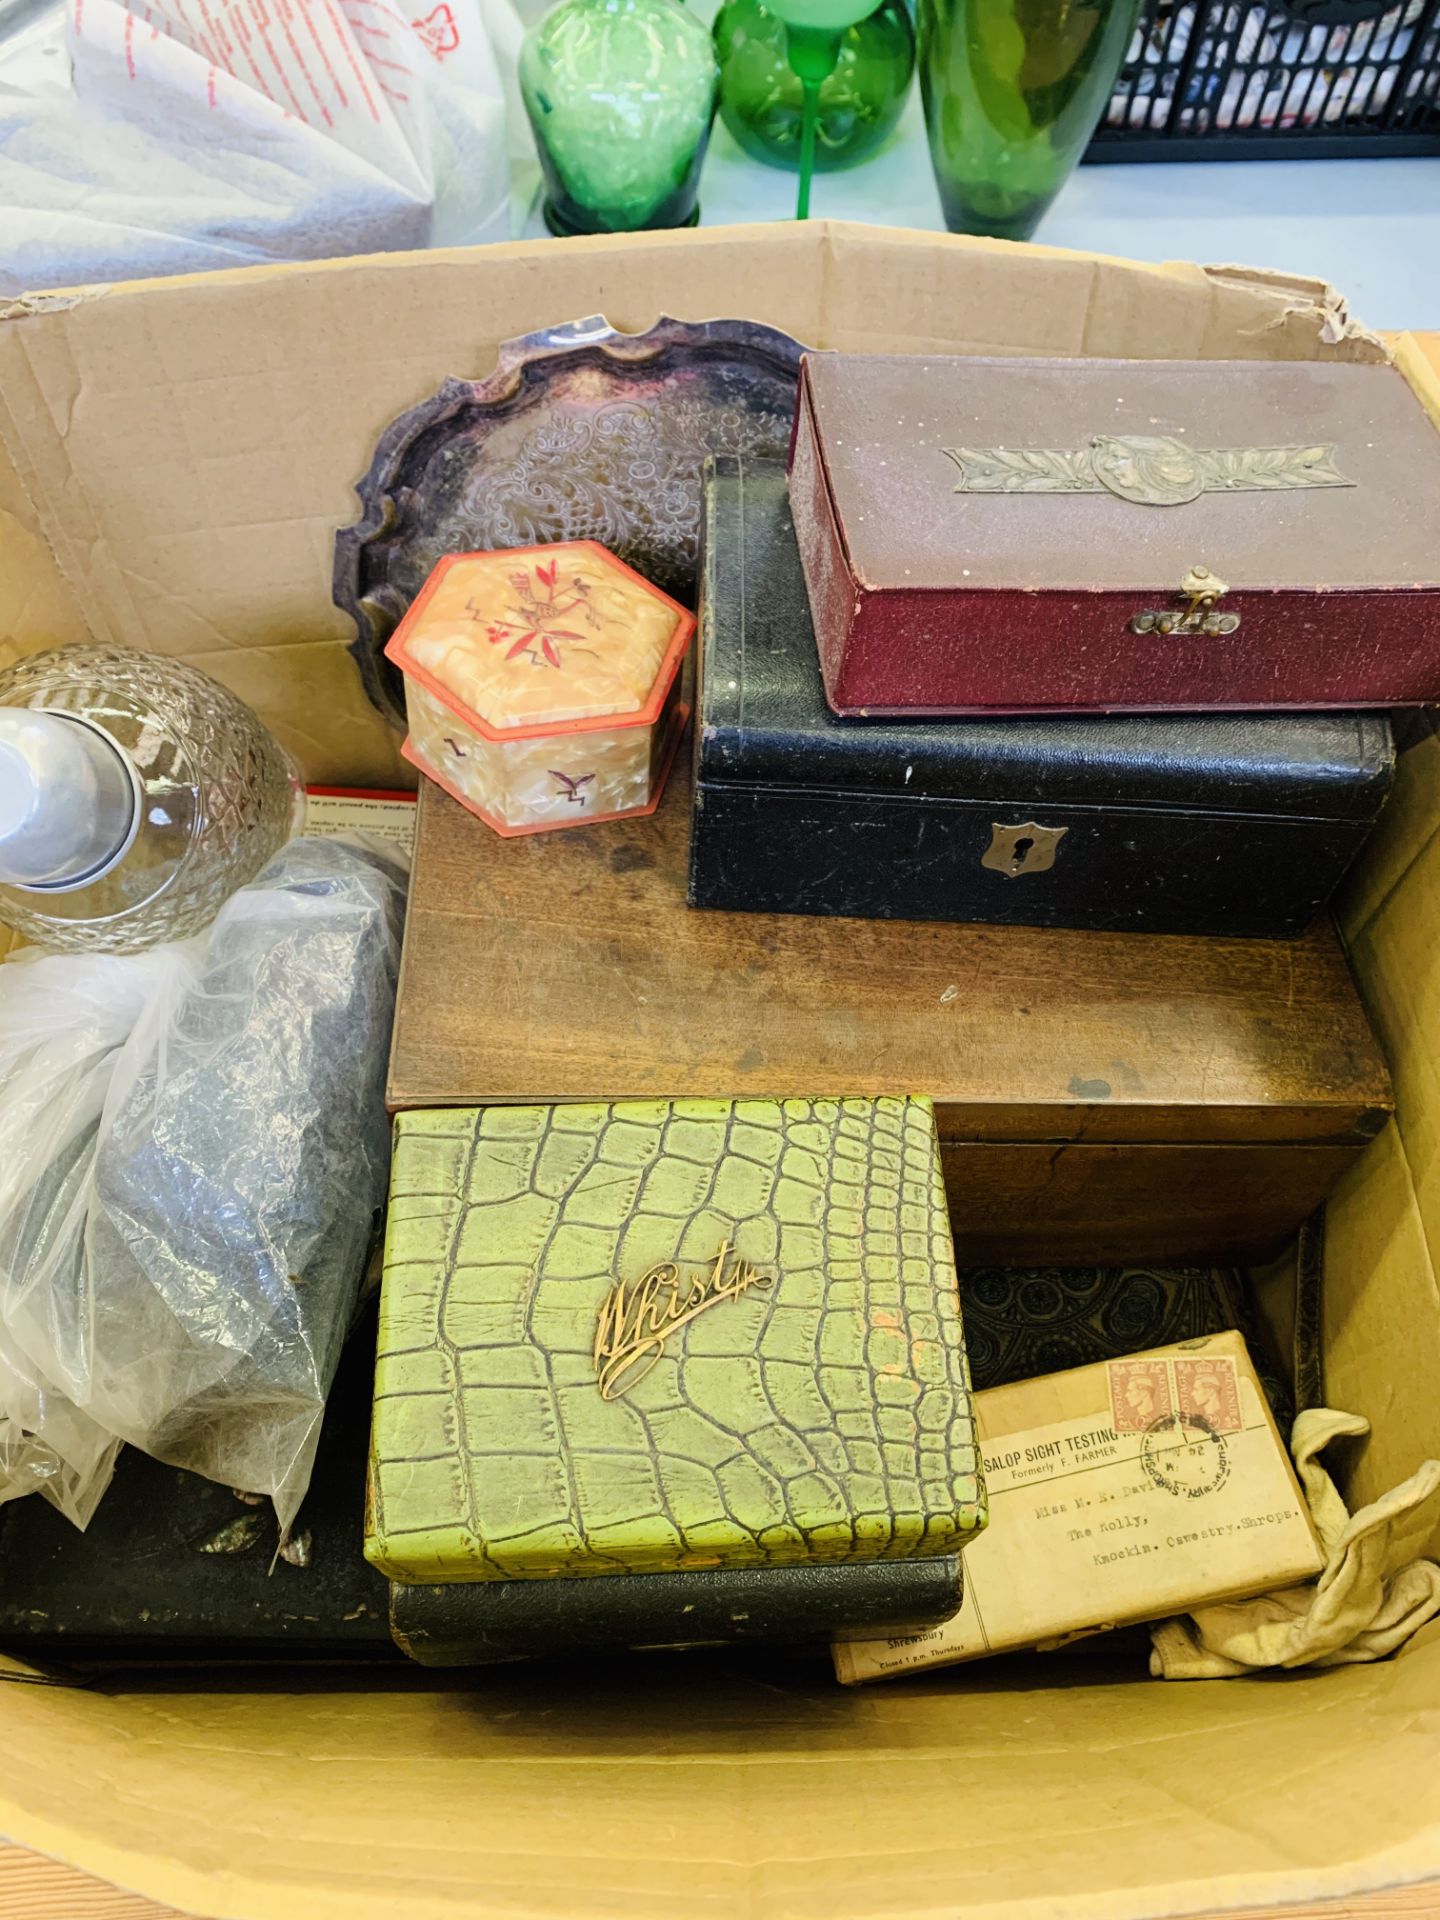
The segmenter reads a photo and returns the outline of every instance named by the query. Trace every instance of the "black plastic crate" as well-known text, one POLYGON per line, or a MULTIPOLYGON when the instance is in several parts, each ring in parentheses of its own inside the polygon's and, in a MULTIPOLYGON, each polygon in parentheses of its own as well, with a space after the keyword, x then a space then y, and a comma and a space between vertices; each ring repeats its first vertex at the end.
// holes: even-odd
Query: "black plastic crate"
POLYGON ((1440 154, 1440 0, 1286 0, 1284 5, 1236 3, 1232 0, 1147 0, 1105 118, 1085 155, 1090 162, 1226 159, 1385 157, 1440 154))

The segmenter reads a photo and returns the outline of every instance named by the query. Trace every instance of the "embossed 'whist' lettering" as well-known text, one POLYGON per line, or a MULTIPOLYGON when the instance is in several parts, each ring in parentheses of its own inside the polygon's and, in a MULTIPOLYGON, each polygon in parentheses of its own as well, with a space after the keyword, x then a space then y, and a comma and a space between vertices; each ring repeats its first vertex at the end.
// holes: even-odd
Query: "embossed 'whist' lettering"
POLYGON ((669 1335, 713 1306, 739 1297, 752 1288, 772 1286, 775 1276, 732 1254, 732 1245, 726 1240, 707 1269, 684 1285, 676 1262, 656 1263, 634 1283, 618 1282, 608 1292, 599 1312, 594 1343, 594 1360, 601 1398, 616 1400, 637 1384, 657 1364, 669 1335))

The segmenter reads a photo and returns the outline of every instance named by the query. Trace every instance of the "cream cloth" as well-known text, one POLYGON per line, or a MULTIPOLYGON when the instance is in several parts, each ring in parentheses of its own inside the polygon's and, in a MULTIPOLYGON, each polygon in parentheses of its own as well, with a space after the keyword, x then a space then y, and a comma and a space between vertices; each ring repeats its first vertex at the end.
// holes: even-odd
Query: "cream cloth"
POLYGON ((1403 1484, 1351 1517, 1318 1456, 1335 1438, 1368 1435, 1369 1423, 1359 1417, 1319 1407, 1299 1414, 1291 1436, 1295 1466, 1328 1562, 1316 1582, 1247 1600, 1202 1607, 1189 1616, 1152 1627, 1151 1674, 1171 1680, 1229 1677, 1266 1668, 1339 1665, 1379 1659, 1393 1652, 1440 1610, 1440 1565, 1418 1556, 1440 1522, 1440 1461, 1428 1460, 1403 1484))

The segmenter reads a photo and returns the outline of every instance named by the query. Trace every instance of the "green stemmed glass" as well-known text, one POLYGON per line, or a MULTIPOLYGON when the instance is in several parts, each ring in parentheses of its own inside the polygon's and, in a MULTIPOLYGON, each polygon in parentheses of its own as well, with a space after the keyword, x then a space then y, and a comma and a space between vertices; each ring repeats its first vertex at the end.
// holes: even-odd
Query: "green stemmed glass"
MULTIPOLYGON (((882 0, 876 10, 841 34, 837 64, 819 88, 814 167, 820 173, 853 166, 880 145, 898 121, 908 92, 915 61, 915 34, 905 0, 882 0)), ((716 17, 713 32, 721 72, 720 117, 744 152, 766 164, 791 169, 799 167, 803 117, 803 86, 789 61, 785 23, 761 0, 726 0, 716 17)))
POLYGON ((953 231, 1023 240, 1029 238, 1081 156, 1110 97, 1136 21, 1138 0, 918 0, 920 82, 933 164, 947 226, 953 231))
POLYGON ((785 24, 788 61, 800 81, 802 101, 796 220, 808 219, 811 182, 813 176, 821 89, 838 64, 844 33, 874 10, 875 0, 770 0, 770 10, 785 24))

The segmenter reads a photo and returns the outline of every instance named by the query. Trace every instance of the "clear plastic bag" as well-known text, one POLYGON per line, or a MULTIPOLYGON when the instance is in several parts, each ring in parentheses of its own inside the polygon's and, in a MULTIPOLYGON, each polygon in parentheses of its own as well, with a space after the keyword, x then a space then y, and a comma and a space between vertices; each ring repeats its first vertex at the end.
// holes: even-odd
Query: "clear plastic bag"
POLYGON ((307 1487, 326 1395, 357 1301, 388 1178, 389 1127, 382 1097, 404 907, 405 871, 392 850, 304 838, 290 843, 252 884, 231 897, 204 938, 142 956, 158 970, 122 1044, 107 1061, 99 1110, 94 1071, 69 1116, 75 1161, 59 1178, 64 1203, 27 1207, 24 1234, 0 1211, 5 1332, 50 1387, 102 1430, 177 1466, 273 1499, 285 1532, 307 1487))
POLYGON ((110 1480, 121 1443, 40 1380, 18 1352, 0 1337, 0 1502, 38 1491, 81 1530, 86 1526, 110 1480))

